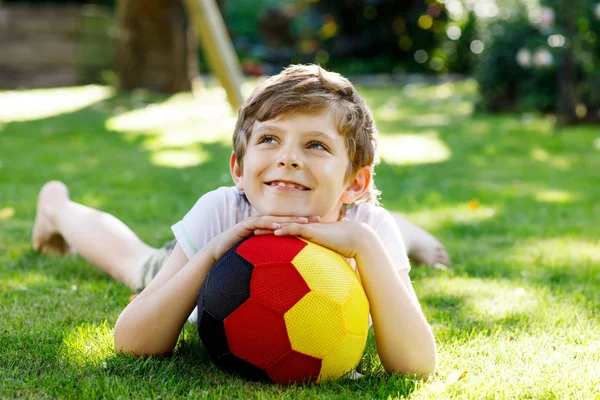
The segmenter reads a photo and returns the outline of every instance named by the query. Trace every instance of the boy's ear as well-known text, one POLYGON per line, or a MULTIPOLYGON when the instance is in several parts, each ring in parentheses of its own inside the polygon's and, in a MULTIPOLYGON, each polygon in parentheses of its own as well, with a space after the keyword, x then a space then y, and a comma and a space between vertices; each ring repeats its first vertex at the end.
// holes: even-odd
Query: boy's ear
POLYGON ((355 202, 369 187, 371 182, 372 176, 371 171, 369 167, 362 167, 357 173, 352 181, 348 185, 346 189, 341 198, 342 203, 347 204, 351 204, 355 202))
POLYGON ((238 190, 243 190, 243 177, 242 170, 239 165, 236 155, 233 150, 230 157, 230 172, 235 185, 238 190))

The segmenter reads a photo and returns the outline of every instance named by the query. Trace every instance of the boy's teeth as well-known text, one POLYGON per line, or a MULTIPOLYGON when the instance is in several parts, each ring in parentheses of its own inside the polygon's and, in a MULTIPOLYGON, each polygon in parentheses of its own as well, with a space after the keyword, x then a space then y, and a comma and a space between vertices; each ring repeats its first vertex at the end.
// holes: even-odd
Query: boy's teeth
POLYGON ((288 184, 284 182, 276 182, 272 184, 280 187, 291 187, 296 188, 300 190, 301 190, 303 189, 304 188, 298 185, 292 184, 288 184))

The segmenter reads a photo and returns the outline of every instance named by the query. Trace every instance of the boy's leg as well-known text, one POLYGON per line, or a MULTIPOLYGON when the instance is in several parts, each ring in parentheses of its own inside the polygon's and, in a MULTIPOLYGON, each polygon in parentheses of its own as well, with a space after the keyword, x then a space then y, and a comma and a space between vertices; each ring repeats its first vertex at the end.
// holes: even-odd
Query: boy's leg
POLYGON ((430 266, 434 266, 437 264, 449 265, 451 261, 444 247, 434 236, 417 226, 408 221, 398 214, 390 211, 390 213, 396 221, 399 227, 406 245, 409 258, 416 263, 423 264, 430 266))
POLYGON ((136 283, 136 278, 142 263, 158 250, 143 243, 123 222, 111 215, 71 201, 66 186, 60 181, 50 181, 43 186, 38 197, 37 212, 32 234, 33 248, 43 253, 54 252, 65 254, 69 252, 69 247, 73 248, 91 264, 111 275, 115 279, 133 288, 136 283))

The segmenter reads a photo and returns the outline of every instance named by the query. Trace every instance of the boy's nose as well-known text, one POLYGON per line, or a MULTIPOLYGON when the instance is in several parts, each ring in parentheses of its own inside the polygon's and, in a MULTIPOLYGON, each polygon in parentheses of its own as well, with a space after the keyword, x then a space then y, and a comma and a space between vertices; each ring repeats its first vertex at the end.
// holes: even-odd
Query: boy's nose
POLYGON ((285 152, 285 153, 281 155, 279 160, 278 163, 278 167, 286 167, 296 169, 300 169, 302 168, 302 164, 301 162, 296 156, 293 152, 285 152))
POLYGON ((286 163, 282 161, 279 162, 279 167, 285 167, 286 165, 294 169, 298 169, 300 168, 299 163, 294 162, 286 163))

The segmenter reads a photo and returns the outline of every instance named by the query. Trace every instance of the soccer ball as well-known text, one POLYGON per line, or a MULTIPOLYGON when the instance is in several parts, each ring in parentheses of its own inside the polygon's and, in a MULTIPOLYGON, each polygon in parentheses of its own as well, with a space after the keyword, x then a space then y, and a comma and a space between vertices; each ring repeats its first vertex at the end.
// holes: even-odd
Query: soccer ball
POLYGON ((249 379, 284 384, 296 382, 319 382, 343 377, 354 369, 361 359, 365 346, 369 323, 369 303, 357 275, 343 257, 328 249, 293 236, 260 235, 252 237, 236 245, 221 257, 209 272, 198 296, 198 328, 201 339, 210 356, 219 367, 249 379))

